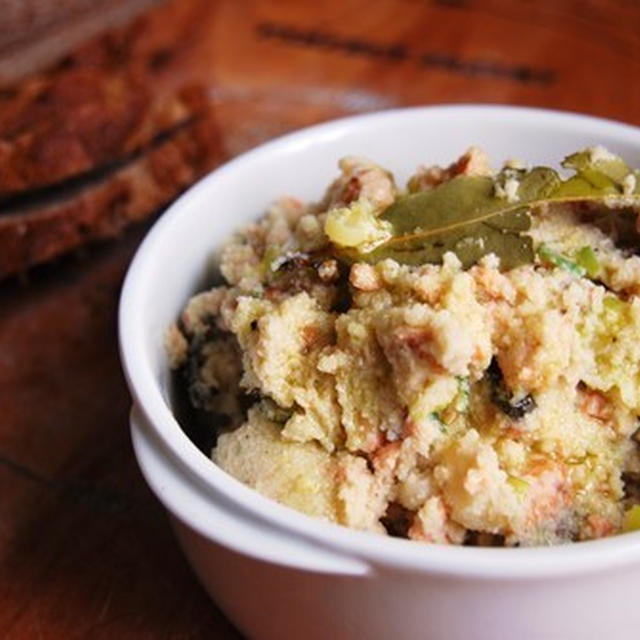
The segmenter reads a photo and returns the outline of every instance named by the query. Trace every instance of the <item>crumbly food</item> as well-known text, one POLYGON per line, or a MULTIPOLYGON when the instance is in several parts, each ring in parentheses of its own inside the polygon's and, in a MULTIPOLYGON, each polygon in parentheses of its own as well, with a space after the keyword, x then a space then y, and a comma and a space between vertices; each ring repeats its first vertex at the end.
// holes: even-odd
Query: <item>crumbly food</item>
MULTIPOLYGON (((542 545, 604 537, 637 526, 640 497, 640 455, 638 424, 640 412, 640 258, 583 215, 580 203, 536 207, 527 234, 532 240, 536 258, 530 263, 502 270, 499 257, 490 252, 465 269, 455 252, 446 252, 439 263, 405 264, 389 258, 374 262, 348 258, 330 249, 331 212, 346 210, 359 245, 380 241, 389 230, 371 218, 403 196, 390 173, 367 161, 349 157, 340 162, 341 173, 319 204, 307 205, 284 197, 225 246, 219 263, 223 283, 192 298, 167 338, 172 365, 181 370, 193 404, 213 416, 219 432, 211 457, 216 464, 262 494, 308 514, 354 528, 434 543, 496 545, 542 545)), ((473 148, 448 168, 422 168, 409 180, 409 192, 428 191, 459 176, 492 176, 487 159, 473 148)), ((497 195, 510 202, 518 192, 509 184, 496 184, 497 195)))

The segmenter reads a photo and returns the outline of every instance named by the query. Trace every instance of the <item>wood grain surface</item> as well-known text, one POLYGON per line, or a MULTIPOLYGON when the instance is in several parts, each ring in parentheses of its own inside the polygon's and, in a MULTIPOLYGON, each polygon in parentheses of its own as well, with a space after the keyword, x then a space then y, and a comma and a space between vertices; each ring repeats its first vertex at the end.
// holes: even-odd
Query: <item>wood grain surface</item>
MULTIPOLYGON (((0 638, 238 638, 237 633, 205 596, 180 555, 164 515, 139 474, 130 447, 127 422, 129 399, 118 361, 116 334, 117 297, 127 264, 147 227, 141 226, 114 241, 34 271, 26 281, 8 281, 0 285, 0 638)), ((631 0, 384 0, 328 0, 322 3, 244 0, 179 0, 181 18, 168 24, 158 77, 159 90, 169 93, 188 81, 205 83, 214 107, 228 157, 290 129, 338 116, 405 105, 465 102, 520 104, 572 110, 640 124, 640 4, 631 0)))

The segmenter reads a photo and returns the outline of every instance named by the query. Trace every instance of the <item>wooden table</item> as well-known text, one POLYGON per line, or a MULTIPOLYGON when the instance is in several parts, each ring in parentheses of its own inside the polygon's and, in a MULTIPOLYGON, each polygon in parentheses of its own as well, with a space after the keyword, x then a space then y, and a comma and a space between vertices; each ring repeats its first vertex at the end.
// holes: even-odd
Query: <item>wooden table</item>
MULTIPOLYGON (((117 357, 116 312, 119 289, 129 260, 147 228, 133 229, 121 239, 33 272, 27 282, 10 281, 0 284, 0 638, 237 638, 237 633, 209 601, 189 571, 173 539, 163 512, 140 477, 131 451, 127 421, 129 399, 117 357)), ((328 0, 324 3, 182 0, 198 16, 162 78, 167 87, 190 78, 208 84, 229 156, 287 130, 337 116, 404 105, 462 102, 525 104, 573 110, 640 124, 640 4, 630 1, 514 0, 328 0)))

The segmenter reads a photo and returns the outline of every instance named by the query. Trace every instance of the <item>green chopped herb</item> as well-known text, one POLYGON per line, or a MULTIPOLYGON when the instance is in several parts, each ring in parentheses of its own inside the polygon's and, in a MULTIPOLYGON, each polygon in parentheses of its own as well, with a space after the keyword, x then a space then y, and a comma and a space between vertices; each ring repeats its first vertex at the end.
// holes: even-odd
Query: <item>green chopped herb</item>
POLYGON ((448 432, 446 424, 444 423, 438 412, 434 411, 429 414, 430 418, 431 418, 437 422, 439 426, 440 432, 444 434, 447 434, 448 432))
POLYGON ((633 505, 625 512, 623 520, 622 530, 626 532, 635 531, 640 531, 640 505, 633 505))
POLYGON ((581 276, 585 275, 585 269, 561 254, 553 251, 543 244, 537 248, 537 253, 543 262, 549 263, 566 271, 574 275, 581 276))
POLYGON ((583 246, 577 253, 575 257, 576 263, 579 267, 581 267, 589 278, 594 279, 598 274, 600 270, 600 264, 592 248, 588 246, 583 246))
POLYGON ((459 376, 456 377, 458 384, 458 393, 454 401, 454 407, 457 412, 462 413, 467 411, 469 406, 470 385, 468 378, 459 376))

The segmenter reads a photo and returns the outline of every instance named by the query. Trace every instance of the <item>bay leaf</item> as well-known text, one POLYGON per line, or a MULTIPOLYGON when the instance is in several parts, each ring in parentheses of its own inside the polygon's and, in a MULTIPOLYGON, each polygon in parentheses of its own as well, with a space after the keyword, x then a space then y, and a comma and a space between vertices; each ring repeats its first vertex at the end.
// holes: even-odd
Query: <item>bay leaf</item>
POLYGON ((390 257, 401 264, 417 265, 440 262, 444 254, 448 251, 455 253, 465 269, 470 267, 486 254, 493 253, 500 256, 502 269, 510 269, 533 260, 534 253, 532 239, 528 236, 517 233, 503 231, 488 224, 480 224, 456 233, 449 232, 432 236, 428 244, 417 238, 414 242, 408 240, 400 245, 394 245, 391 249, 385 245, 377 248, 369 253, 356 256, 351 252, 351 262, 355 259, 371 263, 375 263, 390 257))
MULTIPOLYGON (((366 249, 337 247, 339 254, 350 262, 358 260, 375 263, 388 257, 405 264, 438 263, 447 251, 455 252, 465 268, 473 264, 484 255, 494 253, 500 258, 502 269, 508 269, 535 261, 532 239, 525 233, 531 227, 531 216, 536 207, 572 202, 583 202, 598 208, 600 223, 603 216, 616 217, 615 208, 633 211, 640 206, 640 180, 637 171, 630 170, 621 159, 610 154, 595 154, 589 149, 568 156, 562 163, 563 167, 574 171, 575 175, 564 180, 554 168, 536 167, 529 170, 504 169, 495 176, 458 176, 429 190, 400 196, 393 204, 380 214, 380 219, 391 224, 392 232, 390 237, 376 246, 366 249), (500 191, 511 194, 510 198, 497 196, 500 191), (635 176, 629 185, 629 175, 635 176)), ((627 214, 623 226, 627 234, 631 233, 627 214)))
MULTIPOLYGON (((487 253, 494 253, 500 257, 502 266, 506 269, 534 261, 532 239, 520 233, 529 229, 531 224, 528 208, 518 201, 510 203, 495 196, 494 178, 475 176, 459 176, 433 189, 400 198, 379 216, 392 224, 393 232, 392 237, 368 253, 349 252, 352 258, 374 263, 388 257, 405 264, 438 263, 446 252, 454 251, 466 269, 487 253)), ((524 177, 521 185, 525 193, 533 190, 545 192, 557 184, 543 171, 534 170, 524 177)))
POLYGON ((577 175, 592 181, 593 186, 605 187, 608 179, 614 186, 622 187, 624 179, 632 171, 620 157, 607 152, 603 153, 598 153, 596 149, 592 148, 574 153, 568 156, 562 161, 561 166, 575 171, 577 175))

